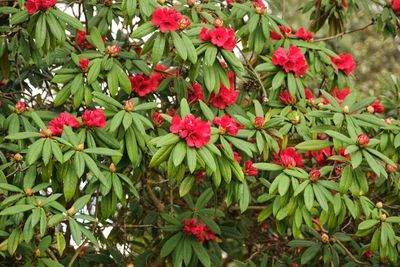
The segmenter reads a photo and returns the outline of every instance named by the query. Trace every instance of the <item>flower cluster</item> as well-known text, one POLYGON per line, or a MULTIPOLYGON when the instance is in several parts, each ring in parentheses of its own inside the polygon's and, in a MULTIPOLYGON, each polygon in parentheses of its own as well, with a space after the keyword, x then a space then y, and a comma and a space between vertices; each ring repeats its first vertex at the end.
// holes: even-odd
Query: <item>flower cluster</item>
POLYGON ((163 73, 168 70, 170 68, 166 68, 161 65, 162 64, 157 64, 154 69, 155 71, 153 72, 151 76, 150 76, 143 74, 137 74, 137 75, 133 77, 129 77, 131 84, 131 91, 136 93, 141 97, 142 97, 152 92, 158 91, 157 90, 159 85, 163 78, 167 75, 163 73))
POLYGON ((188 235, 192 235, 196 237, 201 244, 205 241, 213 240, 215 239, 215 235, 206 225, 201 222, 203 221, 193 218, 188 221, 185 218, 183 221, 183 232, 188 235))
POLYGON ((292 96, 288 90, 285 90, 280 93, 279 98, 282 103, 290 105, 295 105, 297 101, 296 96, 292 96))
POLYGON ((235 136, 238 133, 239 129, 243 128, 242 126, 238 124, 235 120, 228 115, 223 115, 222 118, 216 117, 214 118, 214 122, 218 127, 219 125, 219 130, 221 134, 225 134, 228 133, 235 136))
POLYGON ((244 164, 243 171, 246 176, 257 176, 258 174, 258 169, 253 166, 253 162, 251 160, 247 160, 244 164))
POLYGON ((57 0, 28 0, 26 3, 26 8, 28 12, 30 15, 35 13, 40 9, 45 10, 43 11, 47 10, 52 7, 57 3, 57 0))
POLYGON ((304 41, 309 41, 313 39, 314 38, 314 34, 311 32, 305 31, 304 27, 300 27, 302 28, 299 28, 295 36, 297 37, 295 38, 306 40, 304 41))
POLYGON ((180 138, 185 139, 189 147, 194 147, 199 148, 203 146, 207 145, 211 138, 211 131, 210 122, 205 122, 200 119, 202 118, 197 118, 192 115, 186 115, 183 121, 180 116, 175 116, 172 120, 170 130, 173 134, 178 134, 180 138))
POLYGON ((202 88, 200 84, 198 83, 194 83, 192 86, 192 88, 187 88, 188 98, 188 102, 191 104, 198 102, 199 100, 204 101, 206 101, 205 100, 202 88))
MULTIPOLYGON (((334 91, 331 95, 336 99, 340 106, 341 105, 342 105, 344 100, 351 92, 349 88, 343 88, 340 92, 337 86, 336 88, 335 86, 334 91)), ((329 104, 329 101, 323 96, 321 96, 323 100, 323 104, 329 104)))
POLYGON ((162 8, 158 7, 154 12, 152 16, 151 22, 156 26, 159 27, 160 31, 164 33, 167 32, 172 32, 177 31, 177 30, 186 28, 190 25, 190 21, 180 13, 174 8, 168 8, 166 7, 162 8))
POLYGON ((288 147, 288 148, 281 150, 279 154, 275 153, 274 156, 275 163, 280 165, 286 168, 302 167, 303 165, 303 161, 302 154, 296 153, 296 149, 292 147, 288 147))
POLYGON ((221 82, 220 84, 220 88, 219 92, 215 95, 214 93, 211 94, 209 102, 214 106, 219 109, 223 109, 236 103, 237 99, 239 95, 236 91, 235 88, 235 77, 233 72, 228 72, 228 76, 230 83, 230 87, 229 89, 225 87, 221 82))
POLYGON ((93 127, 104 128, 106 124, 106 118, 102 110, 101 109, 97 109, 95 110, 85 110, 84 114, 82 116, 82 120, 86 127, 91 128, 93 127))
POLYGON ((216 46, 223 49, 232 51, 235 47, 236 45, 235 34, 233 29, 232 28, 228 28, 228 29, 222 26, 221 27, 217 27, 213 29, 210 31, 205 27, 202 28, 200 34, 200 40, 208 42, 210 42, 216 46))
POLYGON ((48 128, 51 132, 52 137, 53 136, 59 136, 63 133, 63 129, 64 125, 69 126, 73 128, 78 128, 80 127, 80 123, 78 122, 77 118, 67 113, 61 113, 58 117, 50 121, 48 128))
POLYGON ((375 113, 384 113, 384 108, 381 104, 381 101, 377 100, 366 108, 368 112, 372 114, 375 113))
POLYGON ((283 67, 286 72, 288 73, 292 71, 295 75, 295 77, 299 77, 305 74, 307 70, 308 66, 306 62, 305 58, 303 54, 299 48, 295 46, 293 46, 289 47, 288 53, 284 48, 279 48, 279 49, 275 51, 272 57, 272 61, 274 65, 283 67))
POLYGON ((352 55, 350 54, 338 54, 339 58, 330 57, 333 64, 334 63, 338 70, 341 70, 348 76, 353 72, 356 66, 356 62, 353 59, 352 55))
POLYGON ((266 7, 262 0, 255 0, 257 1, 253 2, 253 6, 257 14, 265 14, 266 10, 266 7))

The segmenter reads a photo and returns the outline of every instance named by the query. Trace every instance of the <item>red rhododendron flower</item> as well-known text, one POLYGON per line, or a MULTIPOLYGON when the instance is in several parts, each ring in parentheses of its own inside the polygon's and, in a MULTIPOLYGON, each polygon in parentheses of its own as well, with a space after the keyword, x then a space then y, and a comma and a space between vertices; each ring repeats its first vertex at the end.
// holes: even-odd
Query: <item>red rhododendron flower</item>
POLYGON ((83 58, 79 60, 79 65, 80 69, 84 72, 87 72, 88 71, 89 61, 90 63, 89 59, 85 58, 83 58))
POLYGON ((237 135, 238 132, 241 127, 240 126, 235 120, 228 115, 225 115, 221 117, 223 118, 215 117, 214 119, 214 123, 219 126, 219 129, 221 134, 225 134, 226 132, 232 135, 237 135))
MULTIPOLYGON (((339 105, 343 105, 342 104, 344 100, 351 92, 349 88, 343 88, 340 92, 337 86, 336 88, 335 86, 334 91, 331 95, 336 99, 339 104, 339 105)), ((321 96, 323 100, 323 104, 329 104, 329 102, 323 95, 321 96)))
POLYGON ((288 90, 285 90, 281 92, 279 96, 280 101, 285 104, 292 105, 296 104, 297 101, 296 96, 292 96, 288 90))
POLYGON ((163 113, 159 112, 153 112, 152 117, 153 122, 156 127, 161 127, 163 124, 165 120, 161 115, 163 113))
POLYGON ((209 41, 213 44, 221 48, 232 51, 235 47, 236 45, 235 34, 232 28, 228 29, 222 26, 221 27, 217 27, 213 29, 210 31, 206 28, 204 26, 201 30, 200 35, 200 40, 205 41, 209 41))
POLYGON ((376 101, 372 104, 367 107, 367 111, 371 113, 384 113, 384 108, 381 104, 381 101, 378 100, 376 101))
POLYGON ((393 0, 392 5, 392 9, 396 12, 394 13, 399 14, 400 12, 400 0, 393 0))
POLYGON ((202 118, 196 118, 192 115, 187 115, 182 122, 181 116, 175 116, 172 120, 172 124, 170 128, 171 132, 179 135, 180 138, 185 139, 189 147, 194 147, 199 148, 203 146, 207 145, 211 138, 211 131, 210 122, 205 122, 200 119, 202 118))
POLYGON ((331 61, 336 65, 337 69, 341 70, 348 76, 353 72, 356 66, 356 62, 353 59, 352 55, 350 54, 345 54, 347 55, 342 54, 338 54, 339 58, 337 58, 331 57, 331 61))
POLYGON ((315 99, 316 98, 315 95, 311 92, 312 91, 306 88, 305 91, 305 95, 307 100, 315 99))
POLYGON ((288 54, 284 48, 280 48, 273 53, 272 60, 274 65, 283 67, 284 69, 287 73, 291 71, 295 73, 295 77, 299 77, 305 74, 307 70, 308 66, 307 64, 304 56, 299 48, 295 46, 291 46, 288 51, 288 54))
POLYGON ((288 28, 282 25, 280 27, 279 25, 280 33, 278 33, 275 31, 271 31, 270 35, 270 39, 273 40, 278 40, 282 39, 282 35, 283 36, 287 38, 290 38, 292 35, 293 28, 292 25, 290 25, 290 28, 288 28))
POLYGON ((219 109, 223 109, 236 103, 239 94, 236 92, 235 87, 235 77, 233 72, 228 72, 228 76, 230 83, 230 87, 229 89, 225 87, 221 82, 220 85, 220 91, 216 95, 213 93, 211 94, 209 102, 219 109))
POLYGON ((234 154, 234 158, 240 165, 240 163, 242 159, 243 158, 239 156, 241 155, 237 154, 239 153, 235 151, 234 154))
POLYGON ((258 169, 253 166, 253 162, 251 160, 247 160, 244 164, 243 171, 246 176, 257 176, 258 174, 258 169))
POLYGON ((41 6, 41 1, 39 0, 28 0, 25 5, 26 8, 28 12, 28 14, 32 15, 33 14, 37 12, 41 6))
POLYGON ((206 239, 207 241, 215 239, 215 235, 206 225, 201 222, 203 221, 193 218, 188 221, 185 218, 183 221, 183 231, 185 234, 197 236, 198 241, 202 244, 206 239))
POLYGON ((154 12, 152 16, 151 22, 160 28, 160 31, 164 33, 169 31, 173 32, 179 30, 180 26, 179 24, 181 20, 184 17, 174 8, 162 8, 158 7, 154 12))
POLYGON ((190 26, 191 22, 186 16, 182 16, 182 17, 179 22, 179 27, 181 30, 185 29, 190 26))
POLYGON ((310 180, 315 181, 319 179, 321 175, 320 171, 316 169, 311 171, 310 170, 309 177, 310 175, 310 180))
POLYGON ((159 77, 161 76, 151 76, 151 77, 144 74, 137 74, 137 75, 133 77, 129 77, 131 84, 131 90, 136 93, 141 97, 142 97, 152 92, 153 92, 157 91, 159 83, 159 77))
POLYGON ((303 165, 303 161, 302 154, 296 153, 296 149, 292 147, 288 147, 288 148, 281 150, 279 154, 275 153, 274 155, 275 163, 280 165, 286 168, 302 167, 303 165))
POLYGON ((202 88, 200 84, 198 83, 194 83, 192 86, 192 88, 187 88, 188 96, 188 102, 191 104, 198 102, 200 100, 204 102, 205 100, 202 88))
POLYGON ((348 9, 348 5, 346 1, 346 0, 342 0, 341 3, 342 7, 346 9, 347 7, 348 9))
POLYGON ((55 5, 57 2, 57 0, 41 0, 41 4, 42 8, 47 9, 51 8, 51 7, 55 6, 55 5))
POLYGON ((86 127, 95 127, 104 128, 106 124, 106 118, 102 110, 101 109, 97 109, 93 111, 91 110, 85 110, 84 114, 82 116, 82 120, 86 127))
POLYGON ((78 122, 77 118, 67 113, 62 113, 56 118, 50 121, 48 128, 51 132, 53 136, 61 136, 63 129, 64 125, 69 126, 73 128, 78 128, 80 127, 80 123, 78 122))
MULTIPOLYGON (((81 47, 86 47, 88 49, 94 49, 95 47, 93 45, 86 41, 86 39, 87 33, 84 31, 78 31, 76 38, 76 40, 77 44, 81 47)), ((106 40, 106 36, 102 37, 104 44, 106 40)))
POLYGON ((306 41, 309 41, 313 39, 314 38, 314 34, 311 32, 309 32, 305 31, 304 27, 300 27, 302 28, 299 28, 296 34, 296 36, 297 38, 302 39, 306 41))

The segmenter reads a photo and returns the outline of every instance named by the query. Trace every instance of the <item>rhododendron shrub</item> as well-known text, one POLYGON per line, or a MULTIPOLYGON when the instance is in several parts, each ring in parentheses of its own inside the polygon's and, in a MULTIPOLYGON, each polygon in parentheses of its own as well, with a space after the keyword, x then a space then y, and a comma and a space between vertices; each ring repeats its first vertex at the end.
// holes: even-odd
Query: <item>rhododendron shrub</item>
POLYGON ((333 40, 358 32, 345 29, 346 20, 359 14, 368 16, 385 37, 396 35, 399 22, 400 2, 368 0, 305 1, 302 10, 311 13, 311 25, 292 25, 293 21, 268 1, 167 1, 144 0, 59 2, 48 0, 3 2, 0 8, 1 31, 0 48, 0 266, 174 266, 398 266, 400 261, 399 168, 400 126, 397 105, 358 93, 356 76, 361 64, 354 51, 343 51, 325 40, 333 40), (332 36, 326 36, 318 30, 326 23, 332 36))

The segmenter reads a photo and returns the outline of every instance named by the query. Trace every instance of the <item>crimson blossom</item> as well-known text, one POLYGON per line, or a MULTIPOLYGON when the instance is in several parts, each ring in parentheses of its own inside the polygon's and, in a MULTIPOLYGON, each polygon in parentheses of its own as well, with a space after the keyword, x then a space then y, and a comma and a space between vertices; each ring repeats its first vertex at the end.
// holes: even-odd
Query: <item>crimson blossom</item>
POLYGON ((43 9, 44 11, 54 6, 57 2, 57 0, 28 0, 26 3, 26 8, 28 12, 28 14, 32 15, 32 14, 36 13, 39 9, 43 9))
POLYGON ((299 48, 295 46, 290 46, 287 53, 284 48, 279 48, 279 49, 275 51, 272 57, 272 61, 274 65, 283 67, 286 73, 292 72, 294 72, 295 77, 299 77, 305 74, 307 70, 308 66, 306 62, 305 58, 303 54, 299 48))
POLYGON ((232 118, 228 115, 223 115, 221 118, 217 117, 214 118, 214 123, 218 126, 219 126, 220 133, 223 134, 228 133, 235 136, 236 135, 238 134, 239 129, 243 128, 232 118))
POLYGON ((199 148, 203 146, 207 145, 211 138, 211 123, 209 122, 202 121, 201 118, 197 118, 190 114, 185 116, 183 121, 180 116, 175 116, 172 120, 172 124, 170 128, 171 133, 178 134, 180 138, 185 139, 185 140, 189 147, 194 147, 199 148))
POLYGON ((104 128, 106 124, 106 118, 102 110, 101 109, 97 109, 95 110, 85 110, 84 114, 82 116, 82 120, 86 127, 91 128, 93 127, 104 128))
POLYGON ((78 128, 80 127, 80 123, 78 122, 77 118, 67 113, 61 113, 58 117, 50 121, 48 128, 53 136, 59 136, 63 133, 63 129, 64 125, 69 126, 73 128, 78 128))
POLYGON ((332 63, 334 63, 338 70, 341 70, 348 76, 353 72, 356 66, 356 63, 353 59, 352 55, 350 54, 341 54, 337 55, 340 57, 336 58, 332 57, 331 58, 332 63))
POLYGON ((214 106, 219 109, 223 109, 236 103, 239 94, 235 89, 235 78, 234 73, 230 71, 229 73, 228 71, 228 76, 230 83, 230 88, 225 87, 221 81, 220 85, 220 89, 219 91, 215 96, 214 92, 211 94, 209 102, 214 106))
POLYGON ((179 30, 181 21, 181 20, 185 18, 174 8, 162 8, 158 7, 154 12, 152 16, 151 22, 156 26, 158 26, 161 32, 165 33, 166 32, 173 32, 179 30))
POLYGON ((288 147, 288 148, 281 150, 279 154, 275 153, 274 155, 275 163, 280 165, 286 168, 302 167, 303 165, 303 161, 302 154, 296 152, 295 148, 291 147, 288 147))
POLYGON ((196 237, 201 244, 205 242, 207 239, 207 241, 215 239, 215 235, 206 225, 201 222, 203 221, 193 218, 191 218, 188 222, 185 218, 183 221, 183 232, 188 235, 192 235, 196 237))
POLYGON ((296 96, 292 96, 288 90, 285 90, 280 93, 279 98, 282 103, 292 105, 296 104, 297 101, 296 96))
POLYGON ((236 45, 235 34, 233 29, 232 28, 228 28, 228 29, 223 26, 219 27, 216 27, 210 31, 205 27, 202 28, 200 34, 200 40, 208 42, 210 42, 216 46, 223 49, 232 51, 235 47, 236 45))

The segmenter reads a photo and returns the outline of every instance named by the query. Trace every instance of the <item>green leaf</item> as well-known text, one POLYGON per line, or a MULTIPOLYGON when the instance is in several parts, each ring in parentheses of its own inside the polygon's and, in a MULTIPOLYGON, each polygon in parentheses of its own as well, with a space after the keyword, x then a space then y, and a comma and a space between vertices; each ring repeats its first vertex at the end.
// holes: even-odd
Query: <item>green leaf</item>
POLYGON ((358 225, 358 230, 366 230, 371 228, 380 222, 379 220, 371 219, 370 220, 366 220, 362 222, 358 225))
POLYGON ((314 194, 313 189, 311 184, 310 184, 308 185, 307 185, 304 191, 304 201, 306 208, 310 211, 312 209, 314 200, 314 194))
POLYGON ((205 163, 207 167, 209 167, 214 173, 216 170, 216 164, 214 158, 207 148, 203 147, 202 147, 197 150, 198 153, 205 163))
POLYGON ((279 182, 278 191, 281 196, 283 196, 288 192, 290 185, 291 182, 289 177, 285 175, 281 175, 279 179, 279 182))
POLYGON ((199 210, 205 207, 206 205, 211 199, 214 194, 213 190, 210 188, 209 188, 203 192, 199 197, 195 205, 195 209, 198 210, 199 210))
POLYGON ((212 67, 214 63, 217 56, 218 49, 213 45, 209 45, 206 50, 205 53, 204 61, 205 63, 208 67, 212 67))
POLYGON ((81 241, 82 233, 80 229, 79 224, 72 218, 70 218, 69 221, 70 228, 73 239, 77 245, 80 245, 81 241))
POLYGON ((308 263, 315 258, 320 251, 322 246, 319 244, 317 244, 310 247, 305 250, 301 257, 301 265, 304 265, 308 263))
POLYGON ((292 96, 295 96, 297 91, 297 88, 296 79, 293 74, 293 73, 289 72, 291 73, 288 73, 287 82, 287 84, 289 91, 292 96))
POLYGON ((46 18, 45 14, 41 14, 38 18, 35 29, 35 38, 37 47, 40 48, 43 46, 46 38, 47 27, 46 26, 46 18))
POLYGON ((6 183, 0 183, 0 189, 2 189, 8 192, 19 192, 23 193, 24 191, 16 186, 6 183))
POLYGON ((197 242, 192 242, 192 246, 195 253, 198 258, 202 264, 206 267, 211 267, 211 262, 210 257, 208 254, 206 249, 201 245, 197 242))
POLYGON ((53 8, 49 11, 54 15, 60 20, 74 28, 81 31, 85 31, 85 29, 81 22, 77 19, 76 18, 71 16, 66 13, 59 10, 55 8, 54 10, 53 8))
POLYGON ((151 21, 148 21, 139 26, 137 29, 132 32, 131 37, 134 38, 140 38, 145 36, 149 34, 154 32, 157 29, 151 21))
POLYGON ((186 177, 181 183, 179 187, 179 195, 182 197, 186 195, 186 194, 190 192, 190 188, 191 189, 193 185, 195 180, 194 176, 188 176, 190 177, 186 177))
POLYGON ((258 169, 260 170, 273 171, 280 171, 284 169, 282 166, 276 164, 270 163, 254 163, 253 166, 258 169))
POLYGON ((96 81, 98 76, 99 76, 101 68, 102 62, 102 60, 100 59, 96 59, 94 60, 93 60, 88 71, 87 78, 87 82, 88 84, 92 84, 95 80, 96 81))
POLYGON ((274 77, 272 81, 272 89, 275 90, 281 87, 281 85, 282 85, 285 78, 285 72, 283 71, 279 71, 274 77))
POLYGON ((207 120, 212 122, 215 116, 214 115, 210 108, 209 108, 207 104, 206 104, 200 100, 199 101, 200 107, 204 116, 205 116, 207 120))
POLYGON ((348 137, 340 133, 330 130, 326 130, 325 133, 330 136, 343 142, 350 144, 354 144, 355 142, 353 141, 348 137))
POLYGON ((296 145, 295 148, 298 150, 310 151, 319 150, 332 146, 332 143, 326 140, 307 140, 296 145))
POLYGON ((181 38, 177 32, 171 32, 173 42, 174 46, 175 47, 178 54, 185 62, 187 58, 187 51, 185 46, 181 38))
POLYGON ((351 167, 348 165, 342 170, 342 174, 340 179, 339 188, 340 193, 344 194, 344 192, 345 194, 350 187, 351 187, 353 180, 353 175, 351 167))
POLYGON ((90 38, 92 43, 100 52, 104 53, 105 49, 105 45, 104 44, 103 39, 99 31, 96 27, 92 27, 90 33, 90 38))
POLYGON ((188 103, 186 99, 184 98, 183 98, 180 103, 180 112, 182 119, 186 118, 184 117, 190 114, 190 108, 188 103))
POLYGON ((43 139, 40 139, 35 142, 30 146, 26 155, 26 162, 30 165, 37 161, 40 156, 42 153, 43 146, 46 139, 42 138, 43 139))
POLYGON ((72 206, 73 207, 75 208, 75 211, 78 211, 82 209, 89 201, 91 197, 90 193, 89 195, 88 193, 87 195, 85 195, 76 200, 72 206))
POLYGON ((166 241, 163 246, 160 252, 160 257, 165 257, 169 255, 176 247, 180 242, 183 236, 184 235, 180 232, 179 232, 173 236, 166 241))
POLYGON ((35 208, 36 207, 30 204, 28 205, 18 205, 10 207, 7 208, 0 212, 0 215, 4 216, 5 215, 12 215, 25 212, 26 211, 31 210, 35 208))
POLYGON ((186 142, 181 141, 176 145, 172 151, 173 162, 175 166, 179 166, 181 164, 185 157, 186 153, 186 146, 187 148, 186 142))
POLYGON ((42 136, 40 133, 34 132, 19 132, 21 133, 17 133, 11 134, 5 137, 6 139, 15 140, 25 139, 32 138, 38 138, 42 136))
POLYGON ((181 37, 184 45, 187 51, 187 56, 191 63, 192 62, 194 65, 197 61, 197 54, 194 46, 192 42, 186 35, 187 34, 182 33, 181 37))
POLYGON ((165 34, 161 33, 158 33, 153 46, 152 51, 152 60, 153 64, 158 64, 162 58, 164 53, 165 45, 166 41, 165 34))
POLYGON ((95 148, 88 148, 83 151, 83 152, 91 154, 103 155, 108 156, 122 156, 122 155, 119 151, 101 147, 97 147, 95 148))

